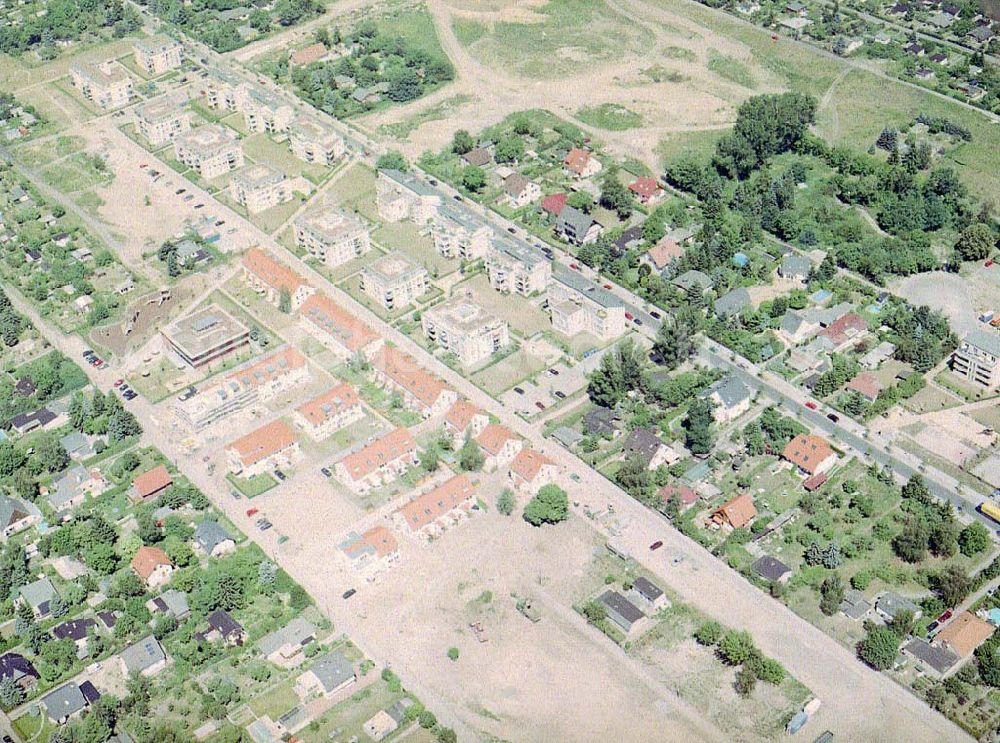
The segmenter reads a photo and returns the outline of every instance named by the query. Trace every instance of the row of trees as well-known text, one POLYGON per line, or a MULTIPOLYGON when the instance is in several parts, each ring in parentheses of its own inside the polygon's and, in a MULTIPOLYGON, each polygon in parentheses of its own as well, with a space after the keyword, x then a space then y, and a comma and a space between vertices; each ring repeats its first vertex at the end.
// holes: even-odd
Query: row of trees
POLYGON ((4 23, 0 28, 0 51, 15 56, 34 48, 42 59, 51 59, 58 55, 56 42, 76 41, 89 34, 111 33, 116 37, 122 37, 137 31, 141 25, 138 13, 134 9, 126 7, 121 0, 48 0, 25 7, 37 8, 38 12, 25 12, 19 23, 4 23))

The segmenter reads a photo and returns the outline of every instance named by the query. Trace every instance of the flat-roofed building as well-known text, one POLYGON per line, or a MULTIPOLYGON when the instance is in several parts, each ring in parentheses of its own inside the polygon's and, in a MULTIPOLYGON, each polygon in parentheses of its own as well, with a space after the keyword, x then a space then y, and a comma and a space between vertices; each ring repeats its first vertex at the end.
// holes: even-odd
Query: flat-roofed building
POLYGON ((429 279, 427 270, 410 259, 400 251, 395 251, 380 258, 363 268, 361 274, 361 287, 364 292, 384 308, 390 311, 406 307, 429 290, 429 279))
POLYGON ((291 311, 298 310, 311 295, 315 294, 316 289, 310 285, 298 274, 288 266, 275 259, 259 248, 251 248, 243 255, 242 262, 244 279, 251 288, 275 306, 279 306, 282 292, 287 290, 290 300, 291 311))
POLYGON ((431 220, 441 204, 441 198, 439 193, 415 175, 392 169, 379 171, 376 184, 378 213, 381 218, 389 222, 396 222, 409 219, 419 224, 426 224, 431 220))
POLYGON ((508 324, 465 297, 458 296, 424 311, 421 321, 425 336, 443 350, 455 354, 463 365, 472 366, 488 358, 510 345, 508 324))
POLYGON ((616 295, 561 264, 556 264, 552 274, 552 282, 549 288, 548 299, 553 328, 564 335, 571 337, 583 331, 603 340, 609 340, 624 335, 626 328, 625 308, 623 302, 616 295))
POLYGON ((209 69, 204 82, 203 93, 210 108, 232 111, 237 111, 239 106, 243 82, 242 78, 224 68, 219 67, 209 69))
POLYGON ((965 337, 953 353, 951 359, 951 368, 953 372, 989 389, 996 388, 1000 383, 1000 334, 982 330, 974 330, 965 337))
POLYGON ((73 65, 70 69, 71 84, 78 89, 85 98, 101 108, 107 110, 119 108, 128 105, 134 93, 132 80, 123 67, 113 60, 97 64, 84 62, 73 65))
POLYGON ((307 163, 326 165, 331 165, 342 157, 346 151, 344 139, 330 127, 326 126, 314 117, 299 114, 291 123, 288 129, 290 147, 293 155, 307 163))
POLYGON ((237 107, 243 113, 246 125, 249 131, 255 133, 265 132, 274 133, 287 131, 295 115, 292 106, 281 97, 261 87, 244 82, 240 87, 237 99, 237 107))
POLYGON ((236 135, 230 130, 220 124, 210 124, 182 132, 175 136, 174 141, 175 159, 187 166, 206 179, 213 179, 242 166, 244 162, 242 146, 236 135))
POLYGON ((419 366, 413 358, 393 346, 383 345, 373 357, 372 364, 376 380, 385 387, 398 392, 403 396, 403 402, 406 407, 419 413, 426 418, 444 414, 458 399, 457 393, 441 379, 419 366))
POLYGON ((447 258, 459 258, 467 260, 475 260, 486 256, 490 248, 491 230, 487 224, 476 221, 470 214, 452 205, 443 205, 435 214, 431 221, 431 232, 436 248, 441 255, 447 258))
POLYGON ((383 339, 353 314, 344 309, 325 294, 315 294, 303 303, 300 313, 300 322, 303 328, 340 357, 345 359, 360 353, 370 357, 383 345, 383 339))
POLYGON ((257 214, 292 199, 295 181, 286 177, 284 173, 264 164, 245 165, 233 172, 229 184, 230 197, 237 203, 244 206, 250 214, 257 214))
POLYGON ((341 211, 330 205, 324 205, 306 212, 302 214, 294 220, 293 227, 296 244, 330 267, 337 267, 367 253, 372 248, 368 227, 360 218, 341 211))
POLYGON ((362 494, 373 488, 393 482, 410 467, 418 464, 417 445, 409 431, 404 428, 398 428, 345 457, 335 465, 335 473, 338 479, 353 491, 362 494))
POLYGON ((224 449, 231 473, 250 478, 273 468, 290 466, 299 451, 299 446, 292 428, 286 423, 280 420, 275 420, 232 442, 224 449))
POLYGON ((491 286, 500 293, 517 293, 523 296, 531 296, 545 291, 552 274, 550 261, 539 251, 523 242, 499 238, 494 241, 486 260, 486 273, 491 286))
POLYGON ((191 114, 182 105, 168 97, 163 97, 139 106, 135 109, 135 115, 137 131, 145 138, 150 145, 158 147, 166 144, 174 139, 178 135, 190 128, 191 114))
POLYGON ((335 386, 318 396, 304 403, 295 409, 294 422, 313 439, 322 440, 337 431, 363 418, 365 414, 357 393, 350 384, 343 382, 335 386))
POLYGON ((395 512, 394 519, 401 529, 405 527, 410 533, 430 536, 440 532, 442 528, 448 526, 449 521, 453 523, 468 515, 475 500, 476 490, 473 484, 465 474, 458 474, 428 492, 415 497, 395 512))
POLYGON ((218 360, 248 345, 249 341, 249 330, 244 324, 221 309, 218 305, 212 304, 172 323, 164 329, 161 333, 169 348, 181 359, 190 366, 197 368, 218 360))
POLYGON ((160 75, 181 65, 184 57, 183 45, 178 41, 164 35, 155 35, 150 37, 140 38, 133 42, 134 59, 137 66, 149 75, 160 75))

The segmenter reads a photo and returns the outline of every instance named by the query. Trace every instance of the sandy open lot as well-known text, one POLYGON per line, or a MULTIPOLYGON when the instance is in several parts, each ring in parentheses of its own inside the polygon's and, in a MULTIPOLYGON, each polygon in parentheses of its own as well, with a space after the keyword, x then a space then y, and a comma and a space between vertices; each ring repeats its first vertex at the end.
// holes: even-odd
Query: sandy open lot
POLYGON ((892 282, 888 287, 892 292, 905 298, 915 305, 927 305, 942 312, 948 319, 952 327, 960 337, 979 326, 976 315, 988 310, 1000 310, 1000 267, 986 268, 978 264, 963 275, 941 272, 923 273, 892 282))

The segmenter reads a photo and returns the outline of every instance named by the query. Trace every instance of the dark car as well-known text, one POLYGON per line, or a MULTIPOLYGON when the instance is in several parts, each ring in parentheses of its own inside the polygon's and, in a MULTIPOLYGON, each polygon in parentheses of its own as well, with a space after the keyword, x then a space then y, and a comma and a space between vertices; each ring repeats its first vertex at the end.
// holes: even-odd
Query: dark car
POLYGON ((522 388, 518 387, 514 387, 513 390, 518 394, 524 395, 524 391, 522 388))
POLYGON ((649 548, 651 551, 655 551, 663 546, 663 542, 661 540, 657 540, 651 544, 649 548))
POLYGON ((839 422, 839 416, 833 413, 829 413, 828 415, 827 413, 827 418, 831 421, 835 423, 839 422))
POLYGON ((655 319, 660 320, 662 316, 659 312, 652 310, 649 313, 651 317, 655 319))
POLYGON ((284 481, 286 479, 286 475, 280 470, 275 469, 274 472, 275 477, 280 481, 284 481))
POLYGON ((320 471, 326 478, 331 478, 332 474, 331 470, 326 467, 322 467, 320 471))
POLYGON ((637 325, 643 325, 643 321, 638 317, 636 317, 633 322, 637 325))
POLYGON ((565 399, 566 397, 565 393, 561 392, 563 391, 556 390, 554 393, 555 396, 560 399, 565 399))
POLYGON ((539 410, 545 410, 545 406, 541 401, 537 401, 536 400, 535 405, 539 410))
POLYGON ((352 588, 344 592, 342 596, 342 598, 346 600, 347 599, 351 598, 352 596, 356 594, 356 589, 352 588))
POLYGON ((185 193, 186 189, 184 188, 180 188, 175 191, 175 194, 179 195, 185 193))
POLYGON ((94 354, 93 350, 89 349, 85 349, 82 353, 82 357, 86 358, 94 354))
POLYGON ((548 371, 549 374, 553 376, 559 376, 559 372, 558 370, 554 368, 550 368, 548 371))
POLYGON ((509 226, 505 229, 511 234, 515 234, 515 228, 511 226, 509 226))
POLYGON ((463 200, 461 196, 458 194, 454 194, 453 197, 454 200, 459 201, 459 202, 463 200))

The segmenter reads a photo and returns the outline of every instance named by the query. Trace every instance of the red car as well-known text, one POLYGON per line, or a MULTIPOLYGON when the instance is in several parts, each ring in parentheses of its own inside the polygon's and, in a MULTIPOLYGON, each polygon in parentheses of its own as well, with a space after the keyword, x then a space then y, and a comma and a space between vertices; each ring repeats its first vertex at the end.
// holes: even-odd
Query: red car
POLYGON ((606 283, 602 285, 604 289, 610 290, 613 288, 611 283, 606 283))
POLYGON ((994 264, 994 260, 990 259, 985 262, 985 267, 992 267, 994 264))
POLYGON ((626 312, 625 314, 625 318, 629 321, 633 321, 634 319, 633 315, 630 313, 626 312))
POLYGON ((122 386, 124 384, 124 380, 120 378, 113 383, 113 386, 117 388, 122 386))
POLYGON ((251 517, 259 513, 259 509, 257 508, 251 508, 246 511, 246 515, 247 517, 251 517))
POLYGON ((651 551, 655 551, 663 546, 663 542, 661 540, 657 540, 651 544, 649 548, 651 551))
POLYGON ((811 401, 807 401, 805 404, 806 407, 812 410, 817 410, 818 408, 817 404, 815 402, 811 401))
POLYGON ((574 270, 579 271, 581 270, 579 265, 575 263, 571 263, 573 264, 570 264, 570 268, 574 270))
POLYGON ((936 621, 940 624, 942 624, 952 617, 953 613, 952 610, 947 610, 939 616, 936 621))

